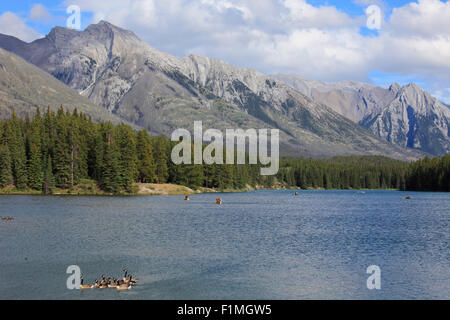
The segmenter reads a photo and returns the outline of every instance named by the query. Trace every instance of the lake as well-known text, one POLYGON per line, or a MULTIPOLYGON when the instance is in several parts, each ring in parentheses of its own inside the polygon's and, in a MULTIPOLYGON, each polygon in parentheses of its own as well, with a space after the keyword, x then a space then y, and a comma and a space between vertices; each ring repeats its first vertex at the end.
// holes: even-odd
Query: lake
POLYGON ((0 299, 248 299, 450 299, 450 193, 407 193, 392 191, 301 191, 298 197, 291 191, 258 191, 249 193, 193 195, 189 203, 181 196, 128 197, 72 197, 0 196, 0 216, 13 216, 16 220, 6 223, 0 221, 0 299), (141 282, 130 291, 118 292, 114 289, 81 291, 66 289, 66 268, 71 265, 79 265, 87 282, 92 282, 103 274, 110 276, 122 276, 122 270, 126 268, 141 282), (381 290, 367 290, 367 270, 372 264, 381 268, 381 290), (222 197, 225 203, 220 207, 214 203, 217 196, 222 197), (411 200, 403 199, 410 194, 411 200))

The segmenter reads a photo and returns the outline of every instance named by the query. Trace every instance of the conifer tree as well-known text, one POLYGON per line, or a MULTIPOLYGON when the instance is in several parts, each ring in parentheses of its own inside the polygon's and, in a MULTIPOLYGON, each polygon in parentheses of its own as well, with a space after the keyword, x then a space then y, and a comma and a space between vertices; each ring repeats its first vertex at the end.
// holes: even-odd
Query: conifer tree
POLYGON ((117 153, 118 166, 117 168, 118 180, 121 188, 129 191, 134 181, 134 178, 136 174, 136 145, 134 132, 132 130, 128 125, 121 124, 116 127, 115 141, 117 153))
POLYGON ((41 135, 41 125, 39 116, 36 116, 33 121, 32 121, 28 139, 29 143, 29 147, 28 168, 27 167, 28 175, 28 183, 29 187, 35 190, 41 190, 44 176, 42 161, 41 135))
POLYGON ((169 176, 168 167, 168 149, 166 143, 166 138, 161 136, 154 139, 154 144, 153 148, 155 157, 156 167, 156 183, 166 183, 169 176))
POLYGON ((44 195, 48 195, 52 194, 55 187, 55 181, 53 173, 51 156, 49 155, 46 161, 43 182, 43 193, 44 195))
POLYGON ((25 142, 23 134, 22 121, 18 119, 17 114, 13 111, 8 129, 5 134, 9 136, 5 139, 9 142, 8 143, 10 150, 10 154, 12 161, 12 169, 13 173, 14 183, 17 189, 22 190, 26 189, 27 185, 27 163, 25 146, 25 142))
POLYGON ((138 175, 137 179, 141 182, 146 183, 151 183, 155 181, 155 177, 156 167, 154 161, 153 153, 150 136, 146 130, 142 130, 138 132, 136 142, 137 164, 138 175))
POLYGON ((119 175, 119 158, 117 150, 116 145, 113 140, 112 127, 106 133, 106 140, 103 155, 103 163, 102 168, 101 181, 100 179, 102 189, 108 192, 113 193, 119 193, 121 190, 121 181, 119 175))
POLYGON ((0 188, 3 188, 11 184, 12 184, 13 180, 11 164, 11 159, 9 149, 7 145, 3 144, 1 145, 0 146, 0 188))
POLYGON ((69 188, 73 186, 72 147, 69 142, 69 132, 68 121, 67 116, 61 107, 58 111, 56 118, 56 131, 54 152, 53 159, 53 165, 55 172, 55 176, 56 186, 60 188, 69 188))

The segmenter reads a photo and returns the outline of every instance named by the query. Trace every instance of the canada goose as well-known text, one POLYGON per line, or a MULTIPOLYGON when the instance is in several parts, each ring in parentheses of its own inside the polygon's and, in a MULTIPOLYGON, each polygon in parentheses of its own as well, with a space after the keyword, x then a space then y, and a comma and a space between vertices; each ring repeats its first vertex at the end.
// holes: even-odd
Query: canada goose
POLYGON ((95 288, 99 288, 100 286, 100 284, 98 280, 95 280, 94 285, 95 288))
POLYGON ((101 275, 102 280, 99 284, 98 288, 103 289, 107 288, 108 282, 107 284, 107 280, 104 276, 103 274, 102 277, 101 275))
POLYGON ((137 280, 138 279, 132 278, 132 277, 131 273, 124 281, 125 284, 129 284, 133 285, 136 284, 137 280))
POLYGON ((128 276, 128 270, 124 269, 123 272, 125 272, 123 279, 123 280, 125 283, 128 279, 127 274, 128 276))
POLYGON ((128 282, 132 284, 136 284, 138 279, 134 278, 133 279, 131 274, 130 273, 128 280, 128 282))
POLYGON ((108 288, 117 288, 118 284, 117 283, 117 278, 116 280, 114 277, 113 282, 108 284, 108 288))
POLYGON ((91 285, 86 285, 82 284, 84 283, 84 279, 82 276, 80 280, 81 281, 80 284, 80 290, 92 289, 95 286, 91 285))
POLYGON ((129 290, 131 289, 131 285, 125 284, 123 284, 118 286, 115 288, 119 291, 129 290))

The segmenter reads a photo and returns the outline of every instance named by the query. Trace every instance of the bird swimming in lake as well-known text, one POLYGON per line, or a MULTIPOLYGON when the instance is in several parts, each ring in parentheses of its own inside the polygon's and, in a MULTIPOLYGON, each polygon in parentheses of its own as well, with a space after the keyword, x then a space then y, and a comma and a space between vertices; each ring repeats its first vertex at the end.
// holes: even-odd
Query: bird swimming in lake
POLYGON ((103 273, 101 276, 102 280, 100 282, 98 287, 99 289, 103 289, 107 288, 108 282, 103 273))
POLYGON ((108 288, 116 288, 118 286, 117 279, 115 278, 113 278, 112 284, 111 282, 108 284, 108 288))
POLYGON ((133 276, 131 275, 130 274, 125 282, 126 284, 133 285, 137 284, 137 279, 131 277, 133 276))
POLYGON ((100 281, 96 279, 92 285, 85 285, 83 276, 81 280, 80 288, 82 290, 95 288, 102 289, 111 288, 115 288, 119 291, 130 290, 133 286, 137 284, 138 279, 134 278, 128 271, 127 269, 123 269, 124 274, 123 278, 119 280, 119 278, 113 277, 107 277, 103 274, 101 275, 101 279, 100 281))
POLYGON ((119 282, 118 280, 118 286, 117 284, 116 288, 118 291, 130 290, 131 288, 131 284, 124 280, 120 280, 119 282))
POLYGON ((85 278, 81 277, 80 282, 80 290, 92 289, 95 286, 91 285, 85 285, 84 283, 84 279, 85 278))
POLYGON ((119 291, 123 291, 132 289, 131 288, 131 285, 124 284, 124 285, 118 286, 115 288, 119 291))
POLYGON ((122 277, 123 282, 126 282, 128 279, 128 271, 129 270, 125 269, 123 270, 124 274, 123 279, 122 277))

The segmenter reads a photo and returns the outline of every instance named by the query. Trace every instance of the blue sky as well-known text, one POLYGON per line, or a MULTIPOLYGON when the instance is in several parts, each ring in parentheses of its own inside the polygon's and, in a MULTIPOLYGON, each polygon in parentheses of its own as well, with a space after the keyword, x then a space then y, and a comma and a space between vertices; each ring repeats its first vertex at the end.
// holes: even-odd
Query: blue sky
POLYGON ((449 1, 429 0, 412 1, 408 0, 355 0, 349 1, 327 0, 164 0, 23 0, 19 1, 3 1, 0 5, 0 31, 30 41, 46 34, 56 25, 65 26, 67 17, 66 9, 69 4, 79 5, 82 11, 82 29, 102 19, 131 30, 155 48, 180 56, 195 53, 221 59, 241 67, 250 67, 265 73, 294 73, 309 79, 328 81, 354 80, 386 86, 393 82, 404 84, 416 82, 445 102, 450 103, 450 5, 449 1), (365 10, 371 5, 377 5, 383 14, 381 28, 377 30, 369 30, 366 26, 367 16, 365 10))

